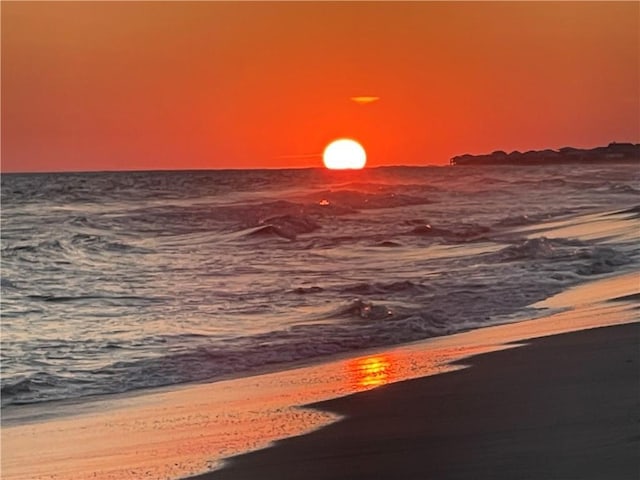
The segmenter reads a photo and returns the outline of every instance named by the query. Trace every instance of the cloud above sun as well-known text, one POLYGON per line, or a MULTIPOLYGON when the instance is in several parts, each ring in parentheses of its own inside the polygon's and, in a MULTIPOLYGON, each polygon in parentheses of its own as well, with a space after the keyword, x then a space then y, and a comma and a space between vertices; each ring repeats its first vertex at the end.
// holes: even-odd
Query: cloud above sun
POLYGON ((376 96, 354 96, 349 99, 361 105, 364 105, 372 103, 378 101, 380 97, 376 96))

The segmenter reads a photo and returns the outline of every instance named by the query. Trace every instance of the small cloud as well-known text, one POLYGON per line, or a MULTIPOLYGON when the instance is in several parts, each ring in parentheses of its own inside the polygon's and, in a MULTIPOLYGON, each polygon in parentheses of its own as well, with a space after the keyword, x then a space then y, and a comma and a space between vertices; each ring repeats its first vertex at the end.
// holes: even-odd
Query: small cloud
POLYGON ((356 97, 352 97, 349 99, 361 105, 364 105, 372 103, 378 101, 380 97, 374 96, 354 96, 356 97))

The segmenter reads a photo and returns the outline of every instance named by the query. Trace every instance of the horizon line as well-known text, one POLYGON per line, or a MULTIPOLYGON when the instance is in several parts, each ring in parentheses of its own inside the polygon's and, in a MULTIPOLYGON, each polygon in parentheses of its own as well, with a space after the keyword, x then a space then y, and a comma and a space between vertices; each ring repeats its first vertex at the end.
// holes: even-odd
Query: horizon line
POLYGON ((440 163, 438 164, 416 164, 384 165, 366 166, 361 169, 329 169, 321 165, 315 166, 293 167, 260 167, 238 168, 214 168, 154 169, 106 170, 68 170, 38 171, 0 171, 0 176, 4 175, 55 174, 88 174, 111 173, 136 173, 183 172, 205 172, 228 171, 291 170, 310 170, 314 169, 330 171, 330 172, 357 171, 382 168, 405 168, 442 167, 451 167, 448 163, 440 163))

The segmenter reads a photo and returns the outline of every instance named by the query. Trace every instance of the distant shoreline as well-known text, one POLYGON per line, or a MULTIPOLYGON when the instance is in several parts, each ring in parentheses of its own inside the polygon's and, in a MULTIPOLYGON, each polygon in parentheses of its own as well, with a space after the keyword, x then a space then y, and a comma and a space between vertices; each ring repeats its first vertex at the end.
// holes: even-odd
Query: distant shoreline
POLYGON ((557 150, 548 149, 523 152, 515 151, 508 153, 499 150, 488 154, 475 155, 467 154, 456 156, 450 159, 450 165, 537 165, 574 163, 578 164, 601 163, 629 163, 640 162, 640 144, 626 143, 617 143, 613 142, 606 146, 589 149, 582 149, 571 147, 564 147, 557 150))

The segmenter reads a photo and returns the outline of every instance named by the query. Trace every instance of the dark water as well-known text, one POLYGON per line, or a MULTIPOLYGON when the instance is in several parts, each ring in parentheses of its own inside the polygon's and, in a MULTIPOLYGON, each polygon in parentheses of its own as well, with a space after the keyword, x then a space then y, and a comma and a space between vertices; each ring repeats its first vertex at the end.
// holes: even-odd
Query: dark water
POLYGON ((545 167, 397 167, 348 172, 315 170, 168 172, 14 175, 2 176, 2 404, 37 402, 245 374, 263 366, 284 367, 291 362, 375 346, 388 345, 514 320, 532 314, 531 304, 597 275, 637 268, 639 217, 640 173, 634 165, 594 166, 545 167), (536 227, 556 219, 584 218, 595 223, 613 211, 622 227, 594 238, 584 235, 548 236, 536 227))

